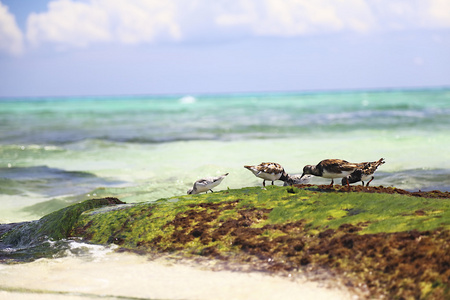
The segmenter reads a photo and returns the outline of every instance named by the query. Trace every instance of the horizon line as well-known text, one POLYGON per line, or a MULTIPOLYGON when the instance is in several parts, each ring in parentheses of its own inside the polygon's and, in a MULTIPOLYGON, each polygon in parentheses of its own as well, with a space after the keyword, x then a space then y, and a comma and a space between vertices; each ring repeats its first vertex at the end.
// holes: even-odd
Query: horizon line
POLYGON ((162 93, 154 93, 104 94, 90 94, 68 95, 60 95, 12 96, 0 96, 0 100, 29 99, 56 98, 64 98, 68 99, 73 98, 119 98, 130 97, 134 98, 145 97, 162 97, 167 98, 193 96, 191 97, 212 96, 224 96, 228 95, 233 96, 258 95, 289 94, 295 95, 308 94, 320 94, 343 93, 361 93, 366 92, 370 93, 385 92, 417 91, 434 90, 443 90, 450 89, 450 85, 440 85, 438 86, 403 87, 389 87, 367 88, 346 88, 324 89, 298 90, 277 90, 255 91, 241 91, 219 92, 184 92, 162 93))

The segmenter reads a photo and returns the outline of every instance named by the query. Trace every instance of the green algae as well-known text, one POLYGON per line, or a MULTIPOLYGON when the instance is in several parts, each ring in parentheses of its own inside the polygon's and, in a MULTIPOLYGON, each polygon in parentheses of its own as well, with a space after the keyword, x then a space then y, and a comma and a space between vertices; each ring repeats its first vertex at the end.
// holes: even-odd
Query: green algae
POLYGON ((327 191, 315 187, 304 189, 270 186, 265 190, 258 187, 224 191, 206 194, 175 197, 150 203, 142 203, 104 213, 86 212, 81 214, 70 235, 84 237, 92 242, 104 244, 114 243, 126 249, 143 253, 177 252, 186 255, 200 255, 227 260, 232 258, 244 262, 255 261, 256 266, 264 266, 268 271, 298 270, 306 266, 311 270, 325 268, 345 277, 350 286, 366 285, 372 295, 384 295, 393 298, 419 298, 438 299, 449 296, 449 272, 450 200, 443 198, 427 198, 398 194, 327 191))
POLYGON ((238 217, 237 210, 253 208, 262 209, 270 209, 266 220, 252 226, 256 228, 271 224, 291 223, 302 220, 306 222, 306 228, 313 233, 326 229, 335 229, 344 224, 365 224, 358 234, 367 234, 409 231, 414 229, 424 231, 439 228, 450 229, 450 201, 445 199, 432 199, 393 194, 365 193, 328 193, 284 187, 269 186, 266 191, 258 187, 224 191, 200 195, 192 195, 159 200, 153 203, 143 203, 121 210, 117 210, 106 213, 93 215, 86 213, 82 214, 75 228, 85 228, 77 232, 89 237, 92 242, 104 244, 114 241, 121 241, 124 247, 133 247, 141 241, 148 241, 160 236, 172 235, 174 228, 170 226, 163 227, 172 220, 180 213, 190 210, 208 210, 199 206, 203 203, 225 203, 236 201, 235 209, 222 211, 212 222, 218 224, 229 219, 234 219, 238 217))
POLYGON ((4 234, 1 238, 5 244, 17 247, 29 246, 29 245, 40 241, 49 239, 56 240, 67 238, 74 225, 77 221, 82 212, 96 208, 102 207, 108 205, 122 204, 124 203, 115 198, 104 198, 102 199, 95 199, 89 200, 70 206, 47 215, 36 221, 24 223, 22 226, 18 226, 12 230, 4 234))
MULTIPOLYGON (((70 237, 81 237, 93 243, 104 244, 115 243, 123 249, 145 253, 177 252, 186 255, 199 255, 224 259, 239 257, 239 261, 263 260, 270 263, 261 264, 269 271, 288 270, 299 270, 303 267, 332 270, 348 279, 349 285, 365 284, 373 295, 387 295, 394 298, 408 297, 436 299, 449 296, 450 250, 448 243, 450 232, 450 200, 437 193, 435 199, 392 193, 373 192, 376 187, 364 188, 367 192, 354 192, 313 187, 301 188, 270 186, 265 189, 255 187, 223 191, 199 195, 189 195, 163 199, 153 202, 122 205, 110 208, 98 208, 103 206, 86 202, 72 206, 49 215, 23 230, 9 232, 3 238, 11 242, 20 240, 20 234, 44 236, 55 239, 70 237)), ((388 192, 396 191, 387 187, 388 192)))
POLYGON ((439 199, 429 199, 400 195, 385 194, 343 193, 313 193, 306 191, 302 191, 297 195, 303 196, 299 202, 298 197, 291 197, 291 201, 277 201, 277 205, 270 214, 267 222, 274 223, 284 223, 304 219, 314 228, 337 228, 343 224, 356 224, 368 222, 368 226, 361 230, 360 234, 387 232, 398 232, 416 229, 421 230, 429 230, 441 227, 450 228, 450 201, 439 199), (418 211, 425 212, 417 215, 418 211))

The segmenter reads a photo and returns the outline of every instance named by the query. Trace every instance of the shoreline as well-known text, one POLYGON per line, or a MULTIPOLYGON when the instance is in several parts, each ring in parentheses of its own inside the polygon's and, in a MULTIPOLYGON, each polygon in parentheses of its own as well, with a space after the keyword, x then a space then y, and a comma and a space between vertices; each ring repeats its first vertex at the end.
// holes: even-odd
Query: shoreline
POLYGON ((321 281, 330 279, 356 294, 368 294, 372 297, 413 297, 437 299, 448 294, 447 267, 450 263, 446 245, 450 237, 449 192, 434 191, 413 193, 394 188, 353 186, 349 188, 340 186, 305 185, 294 187, 269 186, 266 190, 255 187, 198 195, 169 198, 150 203, 140 203, 128 205, 116 198, 92 199, 53 213, 34 223, 14 228, 2 237, 5 243, 33 241, 30 236, 44 235, 53 239, 74 238, 102 245, 115 245, 120 255, 137 254, 152 258, 170 255, 174 261, 183 262, 187 259, 198 265, 215 263, 219 271, 250 271, 284 277, 294 274, 301 274, 304 278, 321 281))
POLYGON ((44 259, 25 264, 2 266, 0 270, 0 274, 6 271, 9 276, 2 276, 0 280, 0 299, 10 299, 14 296, 24 299, 50 299, 54 300, 85 299, 116 299, 120 298, 133 299, 264 299, 298 299, 298 295, 302 294, 302 299, 340 299, 344 300, 359 299, 357 294, 343 286, 329 280, 325 281, 312 281, 300 274, 295 274, 290 277, 255 271, 236 271, 213 268, 204 263, 197 265, 196 261, 175 259, 168 257, 161 257, 154 259, 129 253, 112 253, 97 261, 86 262, 79 258, 44 259), (44 281, 36 281, 34 276, 40 272, 44 281), (122 276, 115 276, 116 272, 122 276))

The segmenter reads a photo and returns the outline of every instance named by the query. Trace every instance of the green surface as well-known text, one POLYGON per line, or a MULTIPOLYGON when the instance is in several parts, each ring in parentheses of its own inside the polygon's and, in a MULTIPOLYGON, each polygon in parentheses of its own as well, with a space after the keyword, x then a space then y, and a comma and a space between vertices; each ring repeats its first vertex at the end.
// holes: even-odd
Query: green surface
MULTIPOLYGON (((108 243, 111 235, 117 236, 118 231, 125 242, 124 246, 132 246, 141 240, 150 240, 158 236, 166 236, 174 233, 170 226, 163 229, 164 225, 173 220, 178 213, 194 208, 188 205, 196 206, 202 203, 223 203, 239 200, 234 210, 224 210, 217 219, 212 221, 219 223, 230 218, 237 218, 236 210, 252 208, 271 209, 267 219, 257 224, 252 227, 262 227, 268 224, 279 224, 304 220, 307 228, 313 234, 328 228, 336 229, 343 224, 356 224, 368 222, 358 234, 375 233, 384 233, 406 231, 415 229, 421 231, 439 228, 450 229, 450 201, 446 199, 433 199, 394 194, 360 193, 355 192, 345 193, 328 193, 285 187, 269 186, 266 191, 258 187, 196 195, 192 195, 160 200, 153 203, 141 203, 122 209, 100 214, 82 213, 76 227, 82 227, 91 222, 86 233, 94 243, 108 243)), ((198 210, 204 210, 198 206, 198 210)))
MULTIPOLYGON (((381 295, 390 299, 414 298, 441 299, 450 296, 449 280, 450 276, 450 199, 416 197, 411 195, 361 192, 344 192, 337 190, 322 190, 314 186, 303 189, 288 187, 269 186, 266 190, 255 187, 204 194, 175 197, 146 203, 126 204, 114 198, 90 200, 56 211, 35 222, 30 222, 15 227, 1 237, 3 242, 18 246, 33 245, 36 241, 50 239, 56 240, 71 237, 80 237, 97 244, 117 244, 123 249, 145 253, 175 252, 186 255, 199 255, 244 263, 252 263, 258 269, 272 271, 295 271, 307 266, 309 270, 326 270, 342 276, 350 286, 366 286, 372 296, 377 297, 381 295)), ((43 246, 37 256, 42 257, 48 246, 43 246)))

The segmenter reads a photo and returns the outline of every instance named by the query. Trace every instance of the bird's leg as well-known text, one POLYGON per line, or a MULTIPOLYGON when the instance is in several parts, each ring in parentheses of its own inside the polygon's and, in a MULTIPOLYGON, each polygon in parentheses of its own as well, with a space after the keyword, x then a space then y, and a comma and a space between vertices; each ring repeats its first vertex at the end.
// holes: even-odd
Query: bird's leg
POLYGON ((360 181, 362 182, 362 186, 364 187, 364 181, 360 181))
POLYGON ((210 189, 211 193, 213 193, 212 189, 210 189))
POLYGON ((374 179, 374 176, 372 176, 371 180, 367 183, 366 187, 368 187, 370 182, 374 179))
POLYGON ((272 181, 272 185, 274 185, 274 181, 272 181))
POLYGON ((261 189, 266 190, 265 180, 263 180, 263 188, 261 189))
POLYGON ((334 179, 332 179, 331 184, 330 183, 329 188, 333 188, 332 187, 334 183, 334 179))
POLYGON ((343 185, 342 183, 343 187, 345 185, 349 188, 350 188, 349 179, 346 177, 344 177, 342 181, 343 185))

